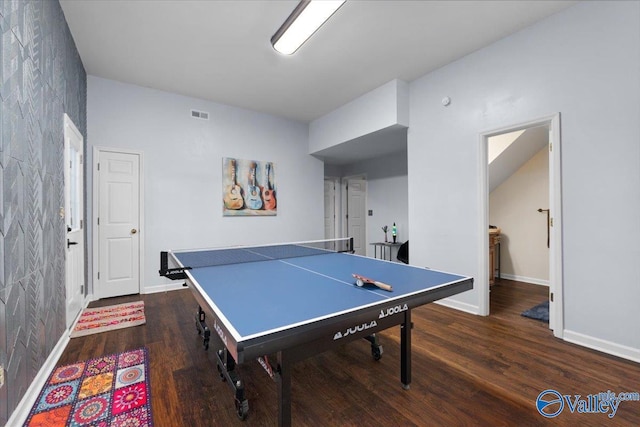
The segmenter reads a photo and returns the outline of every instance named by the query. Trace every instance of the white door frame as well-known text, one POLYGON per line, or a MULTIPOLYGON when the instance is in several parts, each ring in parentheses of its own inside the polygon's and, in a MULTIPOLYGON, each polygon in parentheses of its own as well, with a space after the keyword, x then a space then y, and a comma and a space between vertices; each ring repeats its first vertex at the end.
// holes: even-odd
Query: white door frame
MULTIPOLYGON (((144 222, 144 162, 142 151, 119 148, 115 148, 98 146, 93 146, 92 179, 92 199, 92 275, 94 286, 93 292, 94 296, 98 294, 95 290, 95 284, 99 283, 98 275, 99 271, 99 249, 100 245, 99 234, 99 228, 97 223, 99 215, 99 189, 100 181, 96 175, 100 158, 100 153, 107 152, 130 154, 138 155, 140 160, 139 169, 139 230, 146 233, 146 228, 144 222)), ((146 238, 140 238, 139 243, 139 290, 140 294, 144 294, 144 276, 145 254, 144 243, 146 238)))
POLYGON ((553 331, 555 337, 562 338, 564 329, 563 304, 562 219, 561 162, 560 112, 534 120, 481 133, 479 137, 479 161, 478 198, 480 202, 480 215, 478 215, 478 231, 480 252, 478 269, 480 276, 474 280, 480 294, 479 309, 479 315, 489 316, 490 308, 489 287, 488 278, 489 246, 487 228, 489 221, 488 180, 488 139, 492 136, 538 126, 549 126, 549 199, 552 224, 550 228, 549 276, 550 308, 550 319, 549 326, 553 331))

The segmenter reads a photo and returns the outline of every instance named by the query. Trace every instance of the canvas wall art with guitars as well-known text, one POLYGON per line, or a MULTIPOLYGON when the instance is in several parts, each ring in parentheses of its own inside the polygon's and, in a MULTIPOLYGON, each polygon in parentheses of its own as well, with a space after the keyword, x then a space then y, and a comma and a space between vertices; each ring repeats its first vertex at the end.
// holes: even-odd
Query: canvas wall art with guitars
POLYGON ((239 159, 235 158, 223 158, 223 216, 273 216, 277 214, 277 207, 275 195, 275 169, 272 162, 239 159))

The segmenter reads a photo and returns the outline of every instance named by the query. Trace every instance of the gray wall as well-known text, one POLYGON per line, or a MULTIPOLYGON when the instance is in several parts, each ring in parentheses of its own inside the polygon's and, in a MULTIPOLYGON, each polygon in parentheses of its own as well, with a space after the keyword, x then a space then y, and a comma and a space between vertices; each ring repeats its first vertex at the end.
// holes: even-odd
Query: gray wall
MULTIPOLYGON (((152 292, 172 283, 158 275, 160 250, 195 248, 323 239, 323 162, 308 154, 308 128, 307 124, 248 110, 90 76, 88 80, 88 130, 90 137, 87 155, 92 162, 92 147, 97 146, 138 150, 144 155, 144 222, 141 226, 141 236, 144 240, 143 292, 152 292), (277 217, 222 217, 222 160, 223 156, 274 162, 277 186, 277 217), (211 113, 209 121, 194 119, 190 115, 191 108, 211 113)), ((87 175, 87 188, 92 189, 92 174, 87 175)), ((88 219, 96 216, 89 212, 88 219)))
POLYGON ((58 1, 1 1, 0 6, 0 56, 2 67, 0 71, 0 197, 2 209, 0 220, 0 364, 6 368, 6 383, 0 390, 0 424, 5 424, 65 329, 64 224, 58 213, 60 206, 64 206, 63 145, 63 114, 67 113, 82 133, 86 136, 86 75, 58 1))
MULTIPOLYGON (((480 133, 540 118, 557 112, 561 113, 564 264, 564 315, 565 339, 570 334, 574 340, 623 352, 629 357, 640 358, 639 310, 640 292, 640 127, 640 2, 581 2, 581 3, 423 77, 411 83, 411 125, 408 142, 409 162, 409 217, 412 254, 420 254, 411 262, 474 276, 478 276, 478 217, 481 207, 478 193, 480 133), (443 107, 439 100, 448 95, 452 100, 450 107, 443 107)), ((456 297, 456 301, 477 309, 481 296, 476 289, 456 297)))

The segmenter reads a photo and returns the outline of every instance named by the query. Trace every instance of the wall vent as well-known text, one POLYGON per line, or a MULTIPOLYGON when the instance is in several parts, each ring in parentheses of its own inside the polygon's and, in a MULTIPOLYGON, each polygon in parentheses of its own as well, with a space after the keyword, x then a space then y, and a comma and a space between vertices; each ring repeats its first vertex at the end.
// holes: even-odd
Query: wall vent
POLYGON ((192 109, 191 112, 191 117, 205 120, 209 120, 209 113, 207 112, 195 110, 192 109))

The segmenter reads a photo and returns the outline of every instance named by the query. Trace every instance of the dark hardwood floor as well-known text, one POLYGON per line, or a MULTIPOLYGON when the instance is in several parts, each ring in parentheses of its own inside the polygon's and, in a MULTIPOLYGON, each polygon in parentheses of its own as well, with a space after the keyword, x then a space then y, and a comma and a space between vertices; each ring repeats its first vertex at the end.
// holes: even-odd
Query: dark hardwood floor
MULTIPOLYGON (((413 379, 410 390, 403 390, 399 380, 399 330, 395 328, 379 334, 385 353, 380 361, 373 361, 368 342, 355 342, 300 362, 294 367, 292 377, 292 421, 294 426, 515 426, 555 425, 570 426, 640 426, 640 402, 622 402, 612 420, 604 414, 572 414, 567 408, 556 418, 546 419, 537 412, 535 402, 539 392, 552 388, 563 394, 588 396, 609 390, 616 392, 640 392, 640 365, 555 339, 545 323, 521 317, 520 313, 544 300, 548 292, 545 287, 503 280, 491 288, 491 317, 480 317, 433 304, 413 310, 413 379)), ((72 339, 58 362, 58 366, 102 355, 146 346, 150 352, 152 408, 155 426, 276 426, 277 413, 275 384, 256 362, 242 364, 239 369, 246 386, 250 409, 246 421, 240 421, 235 414, 232 395, 228 386, 220 381, 215 365, 212 349, 205 351, 196 332, 194 316, 197 305, 188 289, 165 293, 129 296, 92 302, 90 306, 101 306, 137 300, 145 300, 146 325, 72 339)))

